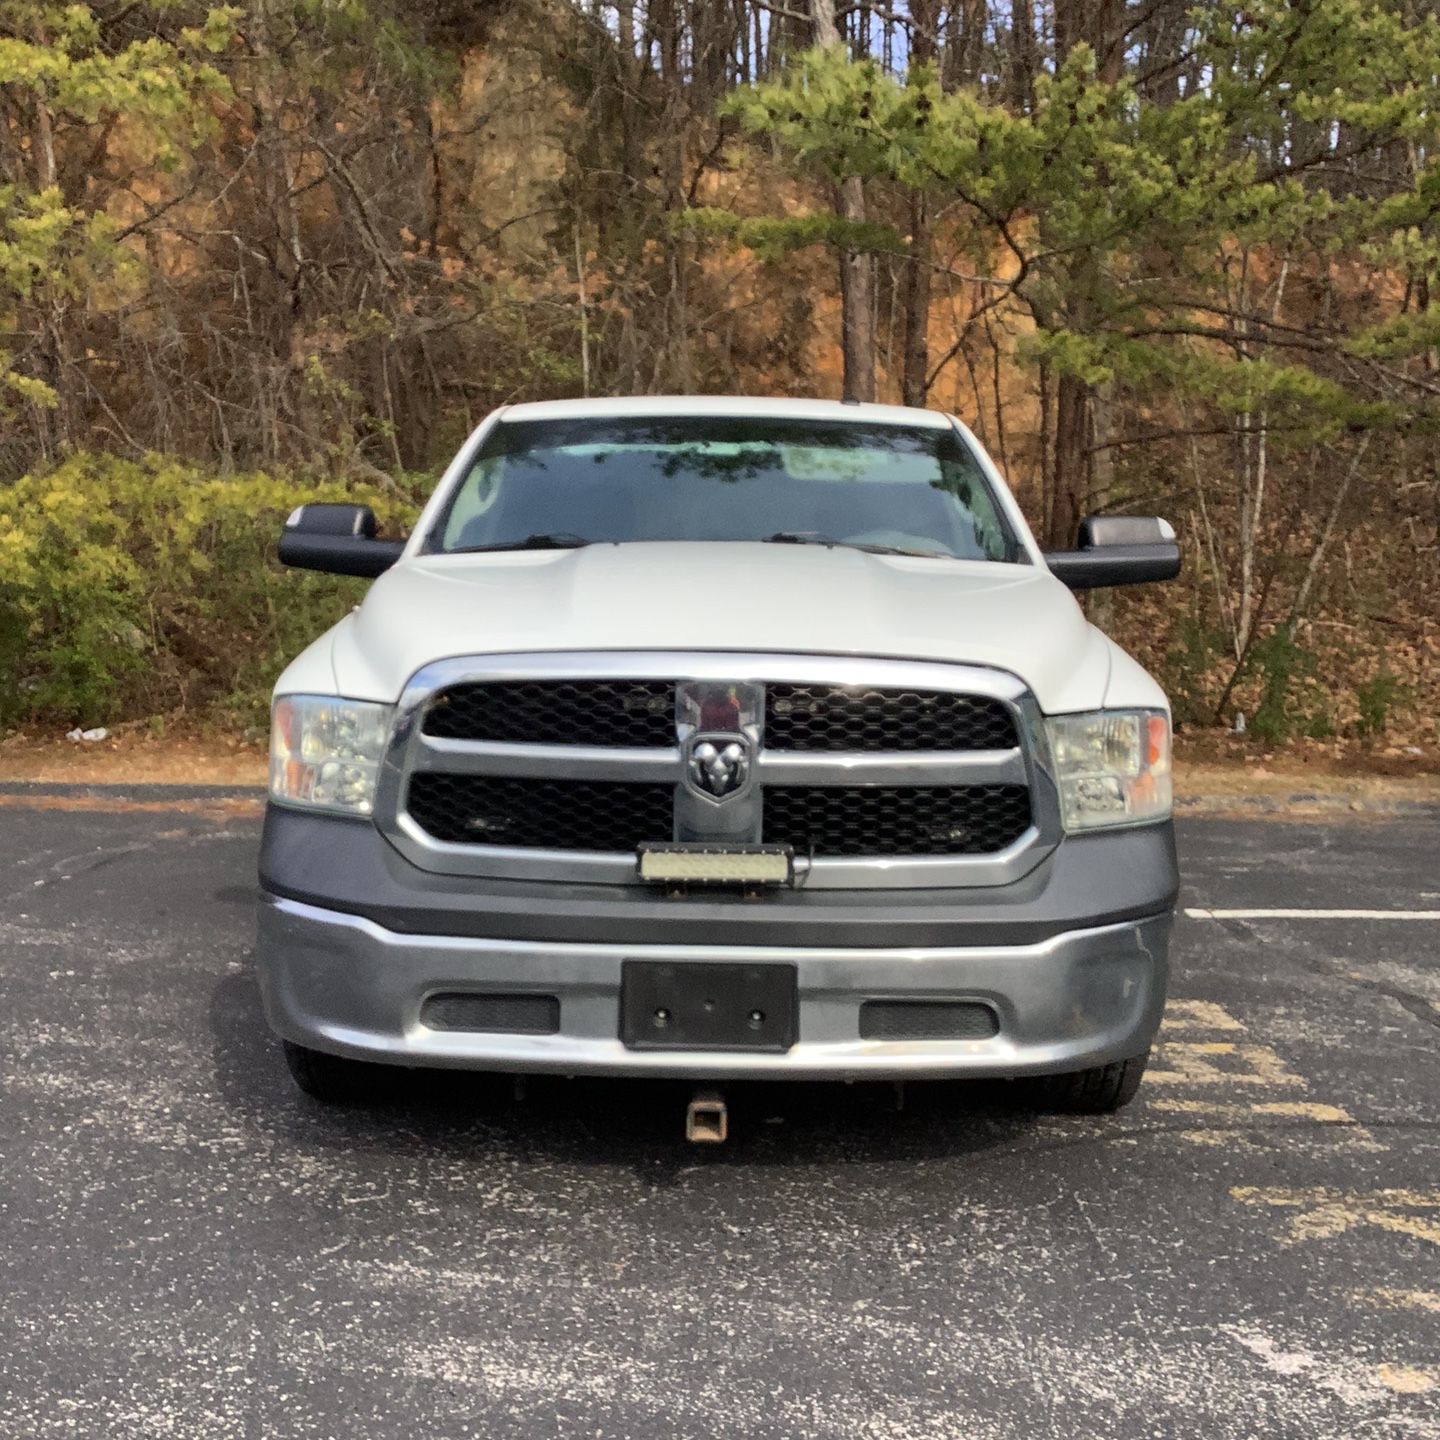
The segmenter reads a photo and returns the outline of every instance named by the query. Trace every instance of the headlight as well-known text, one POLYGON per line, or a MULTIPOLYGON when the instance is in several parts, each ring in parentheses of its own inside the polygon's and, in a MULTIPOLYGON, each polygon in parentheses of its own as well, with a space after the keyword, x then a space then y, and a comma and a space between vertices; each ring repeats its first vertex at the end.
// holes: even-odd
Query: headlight
POLYGON ((392 708, 386 705, 320 696, 290 695, 275 699, 272 717, 270 772, 270 798, 287 804, 340 813, 367 816, 372 812, 379 768, 389 736, 392 708))
POLYGON ((1046 722, 1060 790, 1065 829, 1070 832, 1164 818, 1171 813, 1172 794, 1170 724, 1164 712, 1112 710, 1048 718, 1046 722))

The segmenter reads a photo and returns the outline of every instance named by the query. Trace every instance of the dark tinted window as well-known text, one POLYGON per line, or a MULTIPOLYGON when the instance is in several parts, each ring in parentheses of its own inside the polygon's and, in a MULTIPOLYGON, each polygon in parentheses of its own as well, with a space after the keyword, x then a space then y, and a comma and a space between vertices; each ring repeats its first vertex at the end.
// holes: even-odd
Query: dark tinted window
POLYGON ((498 424, 452 501, 431 542, 433 549, 455 551, 520 543, 530 535, 559 533, 594 542, 673 541, 755 541, 786 533, 974 559, 1017 561, 1025 558, 974 458, 954 430, 838 422, 780 421, 763 418, 678 418, 517 422, 498 424))

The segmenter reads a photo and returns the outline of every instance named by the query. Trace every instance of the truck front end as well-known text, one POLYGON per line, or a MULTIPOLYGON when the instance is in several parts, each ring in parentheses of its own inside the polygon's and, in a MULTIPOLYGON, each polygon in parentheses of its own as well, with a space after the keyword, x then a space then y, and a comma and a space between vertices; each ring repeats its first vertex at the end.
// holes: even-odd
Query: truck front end
MULTIPOLYGON (((970 533, 938 548, 945 512, 843 535, 790 525, 755 536, 539 532, 494 513, 535 464, 538 437, 479 435, 428 511, 410 551, 353 615, 283 676, 275 701, 271 794, 263 838, 258 958, 266 1009, 300 1080, 319 1093, 368 1063, 578 1074, 801 1078, 1048 1077, 1052 1098, 1073 1108, 1110 1109, 1132 1095, 1163 1008, 1177 875, 1170 817, 1170 728, 1163 697, 1151 679, 1089 625, 1043 563, 998 478, 965 432, 942 417, 764 417, 750 406, 738 428, 687 412, 679 431, 694 464, 696 424, 729 484, 757 479, 755 427, 794 448, 763 503, 814 508, 829 495, 831 426, 920 429, 918 452, 957 455, 970 533)), ((555 448, 593 464, 597 421, 541 415, 555 448)), ((648 413, 620 448, 628 467, 678 441, 648 413)), ((936 483, 910 459, 879 499, 892 515, 921 500, 904 481, 936 483)))

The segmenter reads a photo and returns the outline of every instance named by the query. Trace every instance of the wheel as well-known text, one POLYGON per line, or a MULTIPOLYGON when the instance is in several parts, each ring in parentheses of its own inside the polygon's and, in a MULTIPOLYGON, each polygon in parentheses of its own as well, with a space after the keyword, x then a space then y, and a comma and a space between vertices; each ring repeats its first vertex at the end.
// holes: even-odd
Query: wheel
POLYGON ((384 1096, 387 1067, 328 1054, 285 1041, 283 1045, 287 1065, 296 1084, 311 1098, 331 1105, 353 1105, 370 1103, 384 1096))
POLYGON ((1035 1108, 1048 1111, 1078 1114, 1107 1114, 1117 1111, 1129 1103, 1138 1091, 1149 1057, 1149 1050, 1143 1054, 1106 1065, 1080 1071, 1034 1077, 1026 1081, 1026 1097, 1035 1108))

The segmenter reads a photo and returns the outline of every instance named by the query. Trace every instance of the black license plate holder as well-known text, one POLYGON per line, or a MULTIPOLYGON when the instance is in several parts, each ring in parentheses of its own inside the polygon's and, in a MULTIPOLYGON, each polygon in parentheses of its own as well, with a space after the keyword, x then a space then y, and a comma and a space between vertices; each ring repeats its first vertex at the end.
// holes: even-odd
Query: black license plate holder
POLYGON ((795 966, 777 963, 737 963, 625 961, 622 968, 621 1038, 626 1047, 642 1050, 710 1050, 784 1053, 796 1042, 797 974, 795 966))

